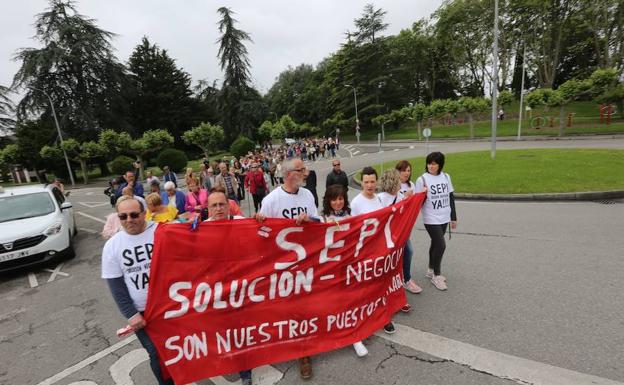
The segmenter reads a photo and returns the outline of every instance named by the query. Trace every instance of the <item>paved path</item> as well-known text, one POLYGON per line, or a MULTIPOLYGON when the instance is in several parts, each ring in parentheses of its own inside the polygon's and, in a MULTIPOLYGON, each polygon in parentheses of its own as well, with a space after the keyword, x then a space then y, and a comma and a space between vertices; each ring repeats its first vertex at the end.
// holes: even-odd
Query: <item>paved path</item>
MULTIPOLYGON (((604 205, 592 202, 556 203, 496 203, 459 201, 459 228, 448 243, 443 267, 450 284, 447 292, 438 291, 422 277, 426 262, 428 239, 419 220, 412 234, 415 251, 413 274, 425 290, 421 295, 407 295, 414 309, 410 315, 400 314, 394 319, 402 327, 390 340, 385 335, 371 336, 366 342, 371 354, 363 359, 357 358, 350 347, 314 357, 315 376, 308 384, 504 384, 523 383, 546 384, 614 384, 624 382, 624 282, 623 204, 604 205)), ((64 385, 151 384, 153 380, 138 342, 133 339, 119 340, 113 332, 124 323, 99 276, 102 241, 97 234, 102 226, 101 222, 111 210, 101 187, 75 190, 71 197, 80 214, 76 216, 80 233, 76 241, 77 258, 55 268, 3 276, 0 282, 0 384, 60 384, 64 385)), ((404 143, 385 147, 381 154, 371 145, 344 147, 341 153, 343 167, 348 171, 381 161, 423 155, 426 150, 423 145, 404 143), (367 155, 349 154, 359 150, 367 155)), ((301 384, 294 361, 265 367, 257 372, 257 384, 301 384)), ((624 140, 585 140, 576 142, 529 142, 502 144, 498 146, 559 147, 623 148, 624 140)), ((489 143, 432 143, 429 148, 449 152, 488 149, 489 143)), ((311 163, 317 171, 320 197, 330 162, 311 163)), ((235 375, 212 380, 216 385, 238 380, 235 375)))

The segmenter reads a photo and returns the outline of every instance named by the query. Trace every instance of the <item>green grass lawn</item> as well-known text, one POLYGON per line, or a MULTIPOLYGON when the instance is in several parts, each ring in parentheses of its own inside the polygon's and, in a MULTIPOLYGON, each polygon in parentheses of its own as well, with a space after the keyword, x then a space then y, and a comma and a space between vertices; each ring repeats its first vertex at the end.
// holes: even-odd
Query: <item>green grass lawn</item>
MULTIPOLYGON (((533 150, 501 150, 497 151, 495 160, 491 160, 489 151, 468 152, 447 154, 444 171, 450 174, 456 193, 482 193, 505 194, 547 193, 624 190, 624 150, 578 149, 535 149, 533 150)), ((413 180, 424 171, 424 157, 409 159, 413 167, 413 180)), ((397 161, 383 163, 384 169, 395 167, 397 161)), ((373 166, 380 172, 381 164, 373 166)))
MULTIPOLYGON (((574 114, 571 127, 566 127, 565 135, 600 134, 607 134, 624 133, 624 119, 621 114, 614 115, 609 125, 600 122, 598 104, 591 102, 573 102, 566 109, 566 115, 569 111, 574 114)), ((548 122, 540 129, 532 128, 531 121, 528 116, 524 116, 521 132, 521 136, 537 136, 541 135, 554 136, 559 134, 559 108, 545 110, 540 108, 531 112, 532 117, 542 116, 548 122), (551 116, 555 118, 552 128, 549 120, 551 116)), ((440 121, 434 120, 431 139, 464 138, 469 138, 469 126, 466 122, 450 125, 443 125, 440 121)), ((417 127, 413 121, 408 121, 396 129, 390 124, 386 124, 385 136, 386 140, 418 140, 417 127)), ((497 136, 516 136, 518 129, 518 103, 516 102, 506 109, 507 120, 497 122, 497 136)), ((477 118, 475 116, 475 137, 480 138, 491 136, 491 124, 489 119, 490 115, 486 113, 477 118)), ((362 128, 360 139, 364 141, 377 141, 377 135, 382 130, 378 126, 362 128)), ((356 141, 355 135, 351 133, 345 133, 342 138, 347 141, 356 141)), ((462 113, 457 118, 463 119, 462 113)))

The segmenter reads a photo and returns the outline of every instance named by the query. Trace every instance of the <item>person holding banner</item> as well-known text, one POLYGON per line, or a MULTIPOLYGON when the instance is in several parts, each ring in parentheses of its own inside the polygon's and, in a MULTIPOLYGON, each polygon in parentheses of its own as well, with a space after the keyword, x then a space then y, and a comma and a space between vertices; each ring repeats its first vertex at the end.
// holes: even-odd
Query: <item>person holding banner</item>
MULTIPOLYGON (((412 196, 416 190, 413 182, 411 182, 411 174, 412 168, 410 162, 406 160, 400 160, 394 168, 399 172, 400 180, 401 181, 397 202, 412 196)), ((405 244, 403 260, 404 285, 405 289, 415 294, 422 292, 422 288, 412 279, 411 272, 411 263, 413 255, 413 247, 409 238, 405 244)))
MULTIPOLYGON (((355 197, 351 203, 351 214, 355 216, 368 213, 385 208, 380 198, 376 195, 377 181, 377 172, 373 167, 367 166, 361 171, 362 182, 361 180, 362 191, 355 197)), ((394 334, 396 331, 395 327, 392 321, 382 327, 387 334, 394 334)))
POLYGON ((106 242, 102 254, 102 272, 101 277, 106 280, 112 295, 121 313, 128 321, 128 325, 135 333, 139 341, 148 353, 150 361, 150 366, 159 385, 174 385, 173 379, 165 380, 162 375, 160 362, 156 348, 144 329, 146 325, 143 315, 147 300, 151 258, 154 241, 154 234, 157 224, 153 222, 147 222, 145 218, 145 210, 139 201, 132 197, 127 197, 116 204, 117 215, 124 230, 117 233, 106 242))
MULTIPOLYGON (((295 219, 297 226, 304 222, 311 222, 317 215, 317 207, 315 204, 314 197, 310 191, 302 187, 306 170, 304 163, 301 159, 295 158, 284 161, 282 165, 284 177, 284 184, 276 188, 263 199, 260 211, 255 217, 259 222, 267 218, 280 218, 295 219)), ((310 357, 302 357, 299 361, 301 378, 308 379, 312 377, 312 371, 310 357)))
MULTIPOLYGON (((232 220, 239 219, 244 219, 244 217, 239 215, 232 215, 230 212, 230 202, 227 197, 224 190, 217 188, 213 188, 210 193, 207 200, 208 212, 209 217, 206 221, 232 220)), ((242 384, 243 385, 252 385, 252 371, 250 369, 239 372, 242 384)))
POLYGON ((457 218, 454 199, 454 190, 450 176, 442 171, 445 163, 445 156, 440 152, 432 152, 426 158, 426 172, 416 180, 416 189, 427 188, 427 197, 422 207, 423 223, 431 239, 431 244, 429 250, 429 267, 426 275, 436 288, 443 291, 447 289, 446 278, 441 275, 441 262, 446 246, 444 238, 447 228, 450 222, 450 229, 454 230, 457 225, 457 218))
MULTIPOLYGON (((342 185, 335 184, 328 187, 323 198, 323 209, 321 218, 325 223, 338 222, 351 216, 350 214, 350 210, 347 191, 342 185)), ((363 357, 367 355, 368 351, 361 340, 352 345, 358 356, 363 357)))

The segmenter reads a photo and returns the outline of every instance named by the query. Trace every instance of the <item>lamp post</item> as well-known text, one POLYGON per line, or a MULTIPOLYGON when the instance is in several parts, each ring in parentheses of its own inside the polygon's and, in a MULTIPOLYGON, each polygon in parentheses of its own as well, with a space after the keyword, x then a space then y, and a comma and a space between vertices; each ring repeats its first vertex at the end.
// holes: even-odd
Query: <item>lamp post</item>
POLYGON ((48 98, 51 108, 59 138, 61 144, 61 148, 63 152, 67 168, 71 182, 72 187, 75 187, 75 183, 72 171, 67 154, 62 145, 63 141, 62 135, 57 117, 52 99, 50 95, 45 91, 41 89, 30 86, 29 88, 33 90, 38 91, 44 94, 48 98))
POLYGON ((526 61, 526 43, 524 43, 523 53, 522 66, 521 88, 520 101, 519 112, 519 116, 517 136, 517 140, 520 140, 521 136, 521 132, 523 112, 524 90, 525 77, 526 61))
POLYGON ((495 160, 496 154, 497 114, 497 104, 498 72, 498 34, 499 36, 498 27, 498 0, 495 0, 493 36, 493 58, 492 71, 493 75, 492 82, 492 101, 491 142, 491 158, 495 160))
POLYGON ((357 98, 357 94, 356 89, 353 85, 345 84, 345 87, 350 87, 353 89, 354 97, 355 110, 356 126, 356 136, 358 144, 360 144, 360 138, 359 129, 360 131, 359 124, 358 113, 357 98))

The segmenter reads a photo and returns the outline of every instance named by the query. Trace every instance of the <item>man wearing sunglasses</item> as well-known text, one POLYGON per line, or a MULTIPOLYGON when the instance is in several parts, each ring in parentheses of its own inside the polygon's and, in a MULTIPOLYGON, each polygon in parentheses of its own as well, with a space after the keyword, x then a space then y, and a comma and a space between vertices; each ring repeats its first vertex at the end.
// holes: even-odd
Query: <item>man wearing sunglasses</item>
POLYGON ((112 295, 121 313, 127 320, 128 324, 134 331, 138 339, 149 355, 151 368, 157 380, 159 385, 173 385, 172 379, 164 380, 161 373, 160 364, 156 349, 150 338, 144 330, 146 323, 143 317, 147 298, 150 268, 156 224, 145 220, 145 210, 139 201, 132 197, 123 196, 116 202, 116 209, 123 231, 119 231, 106 242, 102 254, 102 278, 106 280, 112 295))
POLYGON ((332 171, 328 173, 326 180, 326 188, 327 188, 333 185, 340 185, 344 187, 348 192, 348 178, 345 172, 341 168, 341 164, 339 159, 333 159, 332 162, 332 171))

